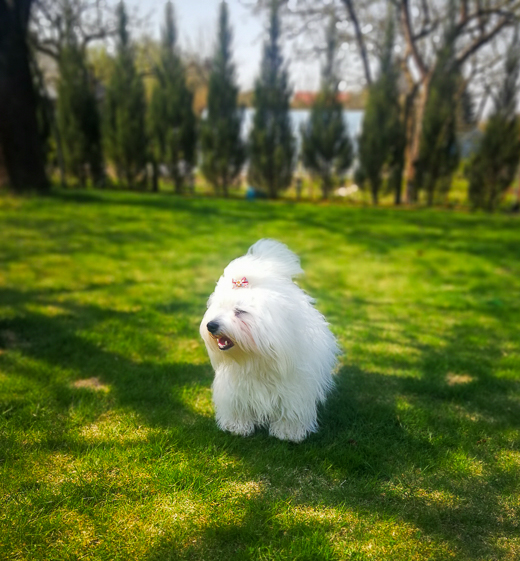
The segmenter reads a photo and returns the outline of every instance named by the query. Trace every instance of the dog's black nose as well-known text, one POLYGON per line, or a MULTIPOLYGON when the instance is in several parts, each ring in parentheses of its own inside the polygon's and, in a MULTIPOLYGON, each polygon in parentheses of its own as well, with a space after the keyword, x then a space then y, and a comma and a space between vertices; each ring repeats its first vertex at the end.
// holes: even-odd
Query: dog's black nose
POLYGON ((215 321, 211 321, 207 323, 207 328, 210 333, 215 334, 219 331, 219 323, 215 321))

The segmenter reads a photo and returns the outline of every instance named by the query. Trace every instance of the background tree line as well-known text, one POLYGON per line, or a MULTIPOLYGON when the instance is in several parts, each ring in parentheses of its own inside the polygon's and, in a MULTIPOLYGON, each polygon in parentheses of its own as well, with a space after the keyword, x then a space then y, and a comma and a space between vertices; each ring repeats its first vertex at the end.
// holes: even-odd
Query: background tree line
MULTIPOLYGON (((516 0, 373 0, 366 2, 351 0, 285 0, 283 13, 291 37, 300 56, 312 57, 322 41, 320 32, 333 12, 342 45, 343 76, 349 85, 365 81, 369 94, 360 141, 360 161, 356 177, 369 188, 375 203, 382 187, 395 191, 395 201, 415 202, 422 193, 429 204, 443 199, 450 187, 453 173, 459 162, 458 130, 477 126, 485 109, 492 106, 492 112, 506 112, 501 108, 504 88, 510 90, 514 83, 518 92, 518 35, 517 30, 520 14, 520 2, 516 0)), ((512 132, 500 140, 505 144, 495 154, 517 154, 515 168, 518 164, 518 96, 516 92, 516 112, 514 102, 509 104, 507 121, 512 132)), ((512 159, 503 164, 500 156, 494 172, 486 171, 485 189, 496 189, 498 175, 511 177, 512 159)), ((258 12, 268 8, 269 0, 260 0, 256 4, 258 12)), ((474 159, 468 163, 467 176, 473 175, 474 159)), ((477 149, 483 150, 490 146, 482 138, 477 149)), ((471 196, 472 206, 482 206, 478 200, 471 196)))
POLYGON ((227 195, 247 163, 248 182, 271 198, 276 198, 292 183, 298 152, 289 117, 291 90, 281 47, 281 18, 298 56, 323 56, 321 86, 307 124, 302 128, 300 156, 306 171, 320 182, 324 199, 351 168, 360 187, 368 189, 375 205, 383 193, 393 191, 395 204, 415 202, 422 193, 428 205, 443 199, 450 188, 453 174, 459 165, 458 130, 475 126, 485 105, 494 107, 473 156, 466 165, 471 205, 493 210, 514 179, 520 157, 520 138, 517 110, 520 55, 518 25, 520 2, 513 0, 427 0, 355 1, 266 0, 256 3, 256 11, 266 10, 268 24, 260 71, 253 92, 254 119, 248 140, 241 138, 242 115, 232 53, 232 33, 226 3, 221 4, 218 17, 218 32, 212 59, 203 69, 208 83, 207 107, 203 119, 193 112, 193 93, 187 84, 188 62, 178 47, 173 5, 167 2, 161 38, 145 74, 137 65, 138 45, 131 35, 127 11, 123 2, 113 6, 101 0, 0 0, 0 161, 14 190, 48 190, 48 160, 59 168, 62 182, 102 186, 115 176, 120 184, 157 190, 159 174, 170 176, 177 194, 193 185, 196 166, 219 194, 227 195), (363 123, 356 151, 346 127, 337 94, 340 81, 356 82, 365 79, 368 94, 363 123), (48 88, 37 62, 37 51, 53 58, 58 68, 57 97, 55 105, 48 98, 48 88), (91 70, 92 43, 110 38, 115 44, 113 53, 104 52, 106 68, 103 78, 91 70), (345 45, 356 46, 354 54, 344 61, 345 45))

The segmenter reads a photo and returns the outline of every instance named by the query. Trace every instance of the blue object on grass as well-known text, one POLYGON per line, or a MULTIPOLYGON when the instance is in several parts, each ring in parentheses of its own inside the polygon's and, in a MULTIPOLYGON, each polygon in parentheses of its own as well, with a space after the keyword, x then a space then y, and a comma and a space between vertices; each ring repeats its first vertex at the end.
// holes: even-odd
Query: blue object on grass
POLYGON ((246 199, 249 200, 253 200, 258 199, 267 198, 265 194, 265 193, 262 192, 257 190, 253 187, 254 186, 248 185, 246 192, 246 199))

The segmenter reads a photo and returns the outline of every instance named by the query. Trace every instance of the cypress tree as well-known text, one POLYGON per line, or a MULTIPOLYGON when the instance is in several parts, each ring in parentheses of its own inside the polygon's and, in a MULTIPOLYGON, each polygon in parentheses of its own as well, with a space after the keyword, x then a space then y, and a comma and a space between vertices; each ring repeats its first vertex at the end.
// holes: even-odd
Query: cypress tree
POLYGON ((146 150, 147 144, 145 130, 145 95, 143 83, 135 65, 135 56, 127 28, 128 22, 124 2, 120 1, 117 8, 117 51, 112 73, 106 88, 105 101, 105 147, 108 158, 114 163, 119 180, 124 182, 129 186, 133 186, 137 178, 144 170, 146 162, 146 150))
POLYGON ((399 70, 393 56, 394 36, 394 18, 391 14, 388 19, 385 40, 380 59, 379 75, 369 89, 367 103, 363 119, 362 131, 359 140, 359 167, 356 175, 362 186, 366 180, 369 185, 373 203, 377 205, 384 172, 388 178, 388 185, 395 193, 395 203, 400 204, 405 139, 403 123, 400 114, 399 93, 398 86, 399 70))
POLYGON ((254 105, 255 111, 250 138, 249 180, 252 185, 272 198, 277 198, 280 192, 290 186, 294 165, 295 144, 289 115, 291 91, 288 82, 288 73, 283 63, 283 59, 279 43, 280 34, 279 5, 278 0, 272 0, 270 8, 270 20, 267 40, 264 46, 260 75, 256 82, 254 90, 254 105))
POLYGON ((171 2, 167 2, 165 8, 165 26, 162 33, 160 59, 156 70, 157 84, 153 91, 150 106, 150 128, 154 157, 156 161, 166 164, 174 183, 176 193, 182 193, 186 180, 191 177, 192 169, 196 159, 196 120, 192 107, 193 95, 187 87, 185 77, 185 71, 176 45, 177 35, 175 26, 173 6, 171 2))
POLYGON ((450 21, 446 30, 444 43, 437 58, 437 65, 430 84, 430 91, 424 113, 422 132, 419 148, 419 157, 417 163, 417 172, 416 176, 418 189, 426 191, 427 203, 430 207, 433 203, 435 195, 439 191, 446 195, 451 185, 451 179, 459 161, 459 152, 456 133, 459 95, 461 76, 454 57, 454 45, 456 38, 453 21, 450 21))
POLYGON ((352 163, 353 150, 347 127, 343 118, 343 108, 338 99, 338 81, 335 70, 335 55, 337 46, 336 19, 332 17, 327 36, 326 63, 323 69, 321 90, 311 110, 309 121, 302 129, 302 158, 304 166, 321 179, 322 197, 327 199, 333 186, 335 176, 344 173, 352 163))
POLYGON ((95 93, 94 85, 87 67, 85 53, 78 43, 74 30, 75 24, 71 7, 69 2, 64 2, 64 15, 65 31, 64 44, 59 57, 59 80, 57 90, 58 95, 56 111, 56 119, 62 147, 65 171, 79 181, 81 186, 85 186, 88 168, 93 183, 99 183, 102 179, 102 157, 100 127, 100 122, 95 93))
POLYGON ((219 17, 218 38, 208 87, 207 116, 202 124, 201 131, 202 171, 207 179, 214 187, 217 192, 227 196, 229 186, 234 183, 240 172, 245 161, 245 147, 240 135, 243 110, 237 106, 238 90, 235 78, 235 69, 231 59, 231 47, 232 33, 229 25, 228 8, 224 0, 220 5, 219 17))
POLYGON ((504 81, 496 101, 494 110, 489 119, 478 149, 470 161, 468 173, 470 202, 474 208, 480 208, 490 211, 494 211, 514 179, 520 160, 520 132, 519 119, 516 113, 516 100, 518 89, 518 80, 520 72, 520 49, 519 30, 517 26, 506 58, 504 81))

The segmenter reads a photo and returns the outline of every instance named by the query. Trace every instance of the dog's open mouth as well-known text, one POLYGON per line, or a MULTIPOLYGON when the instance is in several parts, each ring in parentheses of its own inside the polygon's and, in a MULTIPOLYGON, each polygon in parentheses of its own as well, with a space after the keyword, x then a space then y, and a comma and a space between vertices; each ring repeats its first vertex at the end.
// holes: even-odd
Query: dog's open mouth
POLYGON ((229 339, 225 337, 220 337, 216 340, 220 350, 227 350, 234 346, 234 343, 229 339))
POLYGON ((223 351, 227 350, 233 347, 234 346, 234 342, 228 337, 224 335, 225 336, 213 336, 214 339, 216 339, 219 349, 223 351))

